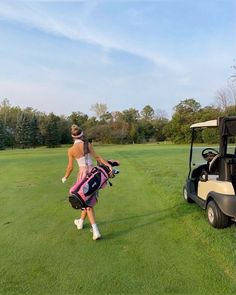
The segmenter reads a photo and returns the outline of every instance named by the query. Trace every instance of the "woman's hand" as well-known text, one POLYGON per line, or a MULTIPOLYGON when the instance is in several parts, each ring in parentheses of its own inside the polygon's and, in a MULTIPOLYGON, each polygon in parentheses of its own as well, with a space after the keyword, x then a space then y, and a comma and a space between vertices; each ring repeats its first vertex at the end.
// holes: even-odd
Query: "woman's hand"
POLYGON ((113 169, 111 165, 109 164, 107 165, 110 171, 109 172, 109 173, 110 178, 113 174, 113 169))
POLYGON ((66 182, 67 178, 65 177, 64 176, 61 180, 63 184, 66 182))

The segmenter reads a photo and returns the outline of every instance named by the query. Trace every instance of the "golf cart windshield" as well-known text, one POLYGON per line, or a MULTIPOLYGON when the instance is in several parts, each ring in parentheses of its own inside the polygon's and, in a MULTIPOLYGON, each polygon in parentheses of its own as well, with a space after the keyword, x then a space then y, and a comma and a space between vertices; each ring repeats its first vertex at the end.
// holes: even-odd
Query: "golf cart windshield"
POLYGON ((214 163, 217 158, 225 159, 226 163, 228 158, 232 158, 236 159, 236 116, 232 117, 221 117, 217 119, 198 123, 193 124, 189 127, 192 129, 192 138, 190 151, 189 166, 189 176, 192 170, 197 168, 198 166, 202 166, 206 165, 209 167, 210 162, 214 163), (199 138, 204 142, 215 142, 215 144, 199 144, 195 144, 195 142, 199 142, 199 138), (214 158, 214 161, 211 160, 214 158))
POLYGON ((196 123, 190 126, 192 130, 192 138, 190 150, 189 169, 189 175, 190 175, 192 171, 201 166, 203 167, 205 165, 218 154, 219 154, 219 145, 217 144, 203 144, 195 143, 196 139, 198 139, 200 133, 202 137, 202 135, 204 131, 204 129, 210 129, 214 131, 209 133, 208 136, 211 135, 214 139, 218 136, 217 132, 218 128, 218 120, 213 120, 209 121, 197 123, 196 123))
POLYGON ((207 163, 207 159, 206 156, 204 157, 205 152, 208 153, 209 153, 209 157, 215 157, 213 156, 219 153, 219 147, 215 145, 204 145, 206 146, 201 145, 201 146, 198 145, 194 146, 193 144, 192 151, 192 157, 191 166, 191 170, 196 168, 207 163))

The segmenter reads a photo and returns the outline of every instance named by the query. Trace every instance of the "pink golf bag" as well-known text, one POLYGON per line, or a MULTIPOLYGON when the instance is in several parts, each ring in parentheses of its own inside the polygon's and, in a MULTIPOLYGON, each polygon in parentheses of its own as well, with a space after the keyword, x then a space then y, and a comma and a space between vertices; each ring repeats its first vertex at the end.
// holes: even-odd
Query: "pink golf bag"
MULTIPOLYGON (((111 186, 112 185, 108 179, 113 177, 120 172, 117 170, 112 170, 112 173, 109 173, 109 168, 104 165, 100 165, 93 168, 82 181, 80 181, 73 185, 70 190, 69 201, 74 209, 83 209, 89 207, 93 207, 97 201, 98 191, 106 187, 108 182, 111 186)), ((111 166, 119 166, 119 161, 108 161, 111 166)))

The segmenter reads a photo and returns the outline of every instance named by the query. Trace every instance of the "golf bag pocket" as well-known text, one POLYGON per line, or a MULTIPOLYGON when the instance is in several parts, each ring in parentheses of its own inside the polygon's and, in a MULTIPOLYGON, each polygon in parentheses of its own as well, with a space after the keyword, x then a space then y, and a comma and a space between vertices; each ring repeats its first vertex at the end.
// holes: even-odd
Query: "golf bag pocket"
POLYGON ((80 198, 76 195, 75 194, 71 194, 69 197, 69 201, 71 205, 74 209, 82 209, 86 207, 86 205, 81 198, 80 198))
POLYGON ((108 179, 108 174, 102 168, 98 167, 94 167, 82 181, 78 181, 70 190, 70 195, 69 200, 73 208, 78 209, 89 207, 93 207, 96 203, 97 202, 98 190, 105 187, 108 179), (79 203, 77 202, 81 202, 81 206, 77 204, 79 203))

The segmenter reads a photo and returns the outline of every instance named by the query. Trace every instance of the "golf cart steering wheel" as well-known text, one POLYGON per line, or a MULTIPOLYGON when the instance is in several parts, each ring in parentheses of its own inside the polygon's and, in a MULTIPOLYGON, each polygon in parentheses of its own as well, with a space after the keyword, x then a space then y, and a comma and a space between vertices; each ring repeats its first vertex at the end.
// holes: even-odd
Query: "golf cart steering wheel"
POLYGON ((204 148, 206 149, 202 150, 202 155, 203 159, 207 161, 208 162, 212 161, 213 158, 219 154, 220 153, 216 150, 212 148, 204 148))

